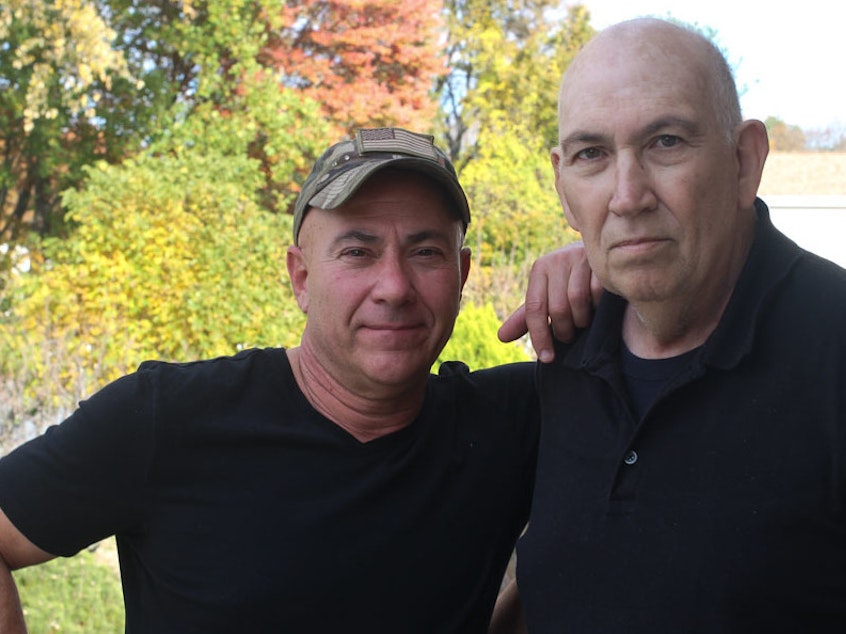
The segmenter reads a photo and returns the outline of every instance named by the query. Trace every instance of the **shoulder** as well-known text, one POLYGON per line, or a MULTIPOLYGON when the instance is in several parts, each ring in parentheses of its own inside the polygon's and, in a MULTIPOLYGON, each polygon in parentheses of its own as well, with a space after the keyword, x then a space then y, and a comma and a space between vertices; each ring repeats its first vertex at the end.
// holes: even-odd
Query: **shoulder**
POLYGON ((167 375, 176 378, 180 377, 227 375, 232 372, 249 371, 257 366, 287 364, 285 350, 281 348, 251 348, 234 354, 186 362, 174 362, 155 360, 146 361, 140 364, 138 368, 139 373, 167 375))
POLYGON ((506 364, 478 370, 472 372, 467 365, 458 361, 448 361, 441 365, 437 376, 432 378, 433 382, 455 386, 458 389, 473 391, 486 395, 498 389, 503 389, 507 391, 518 391, 533 390, 536 367, 535 362, 522 362, 506 364))
POLYGON ((222 356, 210 359, 179 363, 160 361, 147 361, 141 364, 136 373, 140 380, 148 383, 164 393, 177 392, 194 389, 205 391, 239 388, 245 383, 263 379, 278 379, 280 374, 289 373, 290 369, 284 349, 275 348, 249 349, 230 356, 222 356))
POLYGON ((816 324, 829 324, 841 331, 846 315, 846 270, 832 262, 809 252, 802 252, 780 290, 776 295, 776 300, 784 309, 802 316, 816 324))
POLYGON ((846 270, 836 264, 802 248, 772 225, 768 219, 759 223, 757 239, 753 244, 745 270, 738 283, 738 290, 758 301, 759 296, 778 305, 793 302, 804 302, 807 310, 815 306, 825 306, 831 309, 846 309, 846 270))
POLYGON ((483 409, 489 409, 493 412, 501 411, 504 415, 524 415, 534 407, 536 402, 535 380, 536 364, 532 362, 512 363, 474 371, 470 371, 466 365, 460 362, 446 362, 440 366, 438 375, 431 375, 429 385, 429 398, 454 402, 460 409, 479 411, 483 409))
POLYGON ((535 450, 540 424, 540 406, 535 387, 536 364, 532 362, 513 363, 472 371, 463 363, 451 362, 441 365, 438 375, 431 375, 428 388, 425 409, 436 417, 441 426, 449 421, 464 435, 468 435, 487 446, 499 448, 507 457, 521 460, 535 450))

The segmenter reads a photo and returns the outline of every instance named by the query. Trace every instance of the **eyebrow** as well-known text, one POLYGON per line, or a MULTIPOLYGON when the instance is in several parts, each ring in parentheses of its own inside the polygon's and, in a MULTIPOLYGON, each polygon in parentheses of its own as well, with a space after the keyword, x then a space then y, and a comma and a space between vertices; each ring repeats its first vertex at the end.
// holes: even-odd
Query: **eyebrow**
POLYGON ((332 242, 333 245, 351 241, 356 242, 366 243, 366 244, 378 242, 379 238, 372 234, 360 230, 354 229, 346 232, 336 237, 332 242))
MULTIPOLYGON (((335 246, 348 242, 353 242, 367 244, 373 244, 382 241, 377 235, 358 229, 352 229, 338 236, 332 241, 332 245, 335 246)), ((434 239, 448 242, 450 240, 449 235, 441 231, 431 229, 427 229, 411 234, 404 239, 404 244, 418 244, 425 241, 434 239)))
POLYGON ((579 143, 578 144, 594 145, 599 144, 604 144, 608 138, 604 135, 582 131, 576 131, 565 137, 560 140, 560 147, 565 150, 568 145, 579 143))
POLYGON ((690 135, 696 135, 700 133, 700 126, 693 121, 682 117, 672 116, 668 116, 659 119, 646 126, 644 130, 645 135, 653 134, 667 128, 680 128, 690 135))
MULTIPOLYGON (((648 124, 639 132, 642 136, 647 137, 668 128, 680 128, 688 134, 693 136, 701 134, 699 126, 694 122, 686 118, 674 116, 662 117, 648 124)), ((611 141, 608 135, 581 130, 576 130, 560 140, 560 145, 563 151, 569 145, 573 144, 600 145, 607 144, 611 141)))

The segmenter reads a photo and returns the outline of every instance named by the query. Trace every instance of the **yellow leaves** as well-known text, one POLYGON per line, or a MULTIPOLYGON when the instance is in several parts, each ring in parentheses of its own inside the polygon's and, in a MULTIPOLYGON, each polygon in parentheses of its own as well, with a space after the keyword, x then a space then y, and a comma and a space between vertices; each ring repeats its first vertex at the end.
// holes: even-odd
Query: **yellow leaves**
MULTIPOLYGON (((64 194, 75 229, 70 237, 46 245, 50 263, 15 281, 15 297, 8 320, 32 347, 52 348, 65 361, 38 366, 39 382, 47 382, 47 369, 59 365, 56 386, 67 392, 94 377, 100 382, 118 377, 147 358, 187 359, 227 354, 245 346, 295 344, 303 321, 285 281, 285 245, 290 234, 290 217, 262 212, 251 195, 262 178, 254 162, 213 153, 186 153, 181 156, 147 156, 116 166, 98 165, 88 170, 87 186, 64 194)), ((0 367, 2 371, 4 342, 0 336, 0 367)))
POLYGON ((6 39, 15 22, 28 26, 33 34, 18 44, 12 64, 13 69, 31 71, 26 87, 24 118, 24 130, 29 134, 38 118, 54 118, 57 114, 57 106, 68 108, 74 113, 80 113, 87 117, 95 116, 100 92, 88 93, 97 82, 109 90, 114 76, 131 79, 124 56, 110 45, 117 35, 98 13, 95 4, 88 0, 12 0, 0 13, 0 39, 6 39), (61 87, 59 103, 50 103, 50 87, 58 82, 61 87))

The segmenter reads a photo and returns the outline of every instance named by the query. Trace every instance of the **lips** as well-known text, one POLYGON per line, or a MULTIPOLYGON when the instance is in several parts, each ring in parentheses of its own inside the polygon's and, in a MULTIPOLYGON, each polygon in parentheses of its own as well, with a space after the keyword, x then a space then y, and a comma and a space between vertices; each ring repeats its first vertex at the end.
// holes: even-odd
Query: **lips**
POLYGON ((667 238, 655 237, 639 237, 637 238, 629 238, 613 243, 610 250, 613 251, 615 250, 634 254, 648 251, 667 242, 667 238))
POLYGON ((653 243, 663 241, 663 238, 648 236, 640 237, 628 238, 616 242, 612 244, 612 248, 620 248, 632 246, 637 246, 646 243, 653 243))
POLYGON ((423 325, 418 323, 410 324, 396 324, 392 323, 390 324, 368 324, 361 327, 364 329, 378 331, 409 331, 421 328, 423 325))
POLYGON ((358 330, 372 342, 392 348, 397 346, 404 347, 411 345, 419 345, 421 337, 421 332, 425 335, 428 331, 424 323, 419 322, 409 323, 405 322, 402 323, 386 323, 366 324, 359 326, 358 330))

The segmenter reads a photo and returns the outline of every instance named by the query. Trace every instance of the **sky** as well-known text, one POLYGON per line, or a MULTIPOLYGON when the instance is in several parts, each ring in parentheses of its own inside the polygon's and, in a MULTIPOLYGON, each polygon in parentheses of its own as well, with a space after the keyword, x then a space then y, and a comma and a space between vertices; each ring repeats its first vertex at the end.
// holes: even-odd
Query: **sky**
POLYGON ((806 130, 846 129, 846 4, 836 0, 802 0, 777 3, 763 0, 580 0, 591 13, 591 25, 598 30, 616 22, 645 15, 668 16, 696 25, 716 29, 716 42, 723 49, 735 71, 744 118, 765 119, 771 116, 806 130))

